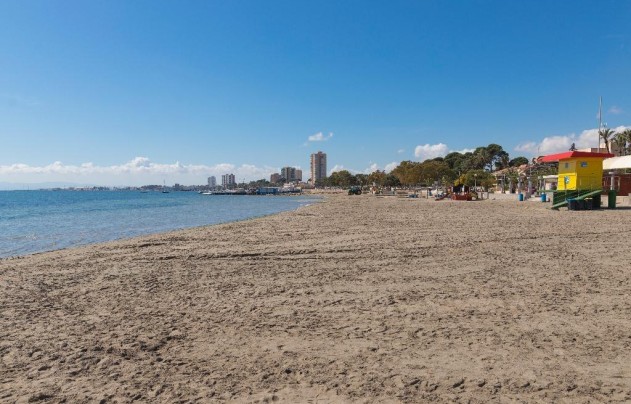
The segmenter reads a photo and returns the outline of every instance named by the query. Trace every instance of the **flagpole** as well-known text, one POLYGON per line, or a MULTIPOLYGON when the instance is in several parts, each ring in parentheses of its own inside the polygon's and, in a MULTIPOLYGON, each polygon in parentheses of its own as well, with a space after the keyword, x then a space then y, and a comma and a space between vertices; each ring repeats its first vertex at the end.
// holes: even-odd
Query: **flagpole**
POLYGON ((597 148, 599 153, 600 151, 600 139, 602 128, 602 96, 600 96, 599 99, 599 112, 598 116, 599 116, 598 136, 598 141, 597 148))

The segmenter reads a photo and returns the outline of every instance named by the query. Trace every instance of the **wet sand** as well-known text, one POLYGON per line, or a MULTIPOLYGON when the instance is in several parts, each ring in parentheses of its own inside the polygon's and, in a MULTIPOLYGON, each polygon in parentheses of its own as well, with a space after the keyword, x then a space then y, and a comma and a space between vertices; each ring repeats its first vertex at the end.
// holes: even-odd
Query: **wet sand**
POLYGON ((549 211, 546 203, 505 201, 456 202, 340 195, 327 197, 326 202, 269 217, 59 251, 0 261, 0 402, 123 402, 234 401, 245 402, 423 402, 431 400, 465 402, 511 401, 548 402, 630 401, 631 393, 631 209, 585 212, 549 211))

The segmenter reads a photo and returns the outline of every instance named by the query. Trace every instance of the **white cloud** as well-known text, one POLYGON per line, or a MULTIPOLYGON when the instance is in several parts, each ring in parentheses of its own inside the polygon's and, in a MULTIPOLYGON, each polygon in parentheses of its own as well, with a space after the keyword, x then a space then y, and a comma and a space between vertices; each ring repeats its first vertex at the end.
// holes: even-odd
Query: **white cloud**
POLYGON ((78 165, 66 165, 59 161, 43 166, 33 166, 25 164, 0 165, 0 174, 11 180, 23 182, 37 182, 60 181, 91 183, 101 185, 128 185, 157 184, 162 183, 164 179, 169 183, 179 182, 185 184, 205 184, 207 177, 212 175, 219 176, 232 172, 240 180, 255 180, 268 177, 272 173, 280 171, 275 167, 260 167, 249 164, 236 165, 227 163, 222 163, 211 166, 190 164, 184 164, 177 162, 170 164, 155 163, 146 157, 137 157, 121 165, 99 166, 89 162, 78 165))
POLYGON ((333 137, 333 133, 331 132, 330 131, 328 135, 324 135, 322 132, 318 132, 308 137, 308 141, 313 142, 326 141, 333 137))
POLYGON ((375 163, 372 163, 368 168, 364 170, 364 174, 370 174, 380 169, 379 165, 375 163))
MULTIPOLYGON (((523 153, 530 156, 535 156, 551 154, 566 151, 568 151, 573 143, 577 149, 584 149, 597 147, 600 141, 598 134, 598 129, 589 129, 583 131, 578 135, 574 133, 566 135, 557 135, 545 137, 540 142, 532 141, 522 142, 515 147, 515 151, 523 153)), ((616 131, 621 131, 630 127, 620 126, 612 130, 616 131)))
POLYGON ((527 141, 529 142, 524 142, 517 145, 514 149, 515 151, 522 152, 530 154, 534 154, 537 152, 538 144, 538 143, 531 141, 527 141))
POLYGON ((580 149, 598 146, 598 139, 597 130, 595 129, 584 131, 578 136, 575 134, 550 136, 546 137, 539 142, 530 141, 518 144, 515 148, 516 151, 534 156, 550 154, 569 150, 572 144, 574 143, 576 148, 580 149))
MULTIPOLYGON (((368 175, 378 170, 382 170, 379 164, 375 163, 371 163, 368 167, 362 170, 357 170, 352 168, 348 168, 343 165, 336 164, 334 167, 330 169, 329 174, 330 175, 335 172, 338 172, 344 170, 349 171, 352 175, 360 174, 364 174, 368 175)), ((384 171, 389 172, 393 170, 400 163, 396 162, 393 162, 386 165, 384 171)))
POLYGON ((460 154, 472 153, 476 150, 472 148, 465 148, 461 150, 450 150, 450 154, 452 152, 462 153, 460 154))
POLYGON ((392 162, 388 164, 385 167, 384 171, 387 173, 388 173, 395 169, 399 164, 399 162, 392 162))
POLYGON ((416 146, 414 155, 421 161, 438 157, 442 157, 446 155, 449 151, 448 146, 442 143, 432 145, 428 144, 416 146))
POLYGON ((405 151, 405 149, 401 148, 403 149, 398 149, 397 152, 399 154, 403 154, 405 151))
POLYGON ((332 173, 344 170, 346 170, 346 168, 342 165, 337 165, 337 163, 334 167, 329 170, 329 175, 333 174, 332 173))
POLYGON ((615 115, 618 115, 623 113, 623 111, 620 107, 616 106, 612 106, 608 111, 608 113, 615 115))

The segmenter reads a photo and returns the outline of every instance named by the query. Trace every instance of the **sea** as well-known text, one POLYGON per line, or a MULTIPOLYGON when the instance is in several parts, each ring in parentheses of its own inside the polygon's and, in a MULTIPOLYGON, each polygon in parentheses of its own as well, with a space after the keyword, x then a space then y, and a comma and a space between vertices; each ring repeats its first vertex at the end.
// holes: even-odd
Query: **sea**
POLYGON ((164 193, 157 191, 142 193, 138 191, 100 191, 36 190, 30 191, 0 191, 0 258, 4 258, 77 246, 206 225, 237 221, 295 209, 320 201, 320 197, 303 195, 297 196, 202 195, 194 192, 176 192, 164 193))

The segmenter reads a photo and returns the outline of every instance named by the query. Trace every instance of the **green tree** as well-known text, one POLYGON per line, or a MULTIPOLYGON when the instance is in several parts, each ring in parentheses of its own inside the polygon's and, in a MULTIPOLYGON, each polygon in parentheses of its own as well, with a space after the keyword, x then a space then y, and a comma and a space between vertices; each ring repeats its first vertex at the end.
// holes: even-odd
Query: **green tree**
POLYGON ((247 185, 251 188, 255 188, 271 186, 272 185, 268 180, 264 179, 261 179, 256 181, 252 181, 247 185))
POLYGON ((367 180, 370 185, 375 184, 379 186, 384 186, 386 179, 386 175, 385 171, 381 171, 377 170, 370 174, 369 173, 367 180))
POLYGON ((330 178, 328 177, 324 177, 326 178, 322 178, 315 181, 315 186, 320 188, 330 186, 330 178))
MULTIPOLYGON (((467 171, 475 168, 475 161, 476 159, 473 152, 467 152, 463 154, 463 160, 461 161, 461 165, 458 171, 463 171, 467 171)), ((457 170, 454 169, 454 171, 457 171, 457 170)))
POLYGON ((631 129, 625 129, 624 131, 618 132, 613 136, 612 141, 613 146, 617 149, 621 155, 628 155, 630 151, 631 141, 631 129))
POLYGON ((505 151, 501 151, 498 156, 498 158, 496 162, 495 163, 495 168, 496 170, 500 170, 509 167, 510 163, 510 159, 509 154, 505 151))
POLYGON ((385 176, 385 177, 383 186, 388 187, 396 187, 402 184, 400 182, 399 180, 394 174, 390 173, 385 176))
POLYGON ((609 128, 604 128, 599 130, 599 135, 600 139, 604 142, 607 152, 610 153, 610 144, 611 138, 615 133, 616 132, 609 128))
POLYGON ((329 182, 330 186, 335 186, 345 188, 350 186, 354 184, 355 180, 353 175, 347 170, 337 171, 332 173, 329 177, 329 182))
POLYGON ((427 160, 420 164, 420 182, 430 187, 435 181, 438 181, 444 178, 451 179, 455 178, 455 174, 453 170, 450 169, 448 164, 443 161, 431 160, 427 160))
POLYGON ((472 154, 470 153, 464 154, 457 152, 451 152, 444 157, 443 160, 449 167, 452 170, 456 172, 463 171, 468 168, 468 164, 472 154))
POLYGON ((480 170, 485 168, 485 166, 492 164, 492 159, 490 153, 486 147, 480 146, 475 149, 471 158, 468 165, 467 170, 480 170))
POLYGON ((402 161, 392 172, 393 175, 396 176, 400 183, 407 186, 408 186, 420 183, 421 171, 420 165, 421 163, 409 161, 402 161))
POLYGON ((492 171, 497 168, 503 168, 507 165, 509 156, 507 152, 503 150, 502 146, 497 144, 492 143, 485 147, 478 147, 474 152, 474 169, 487 169, 488 171, 492 171))
POLYGON ((518 167, 524 164, 528 164, 530 162, 529 161, 526 157, 520 156, 510 160, 510 161, 508 165, 510 167, 518 167))
POLYGON ((469 186, 481 186, 487 189, 491 187, 495 184, 495 178, 490 172, 483 170, 471 170, 465 174, 461 180, 461 184, 462 183, 469 186))
POLYGON ((352 185, 358 185, 363 187, 364 186, 368 185, 368 175, 361 173, 359 173, 354 176, 354 180, 352 185))
POLYGON ((463 156, 461 153, 457 152, 449 152, 443 159, 444 162, 448 165, 450 169, 454 169, 459 163, 463 156))

